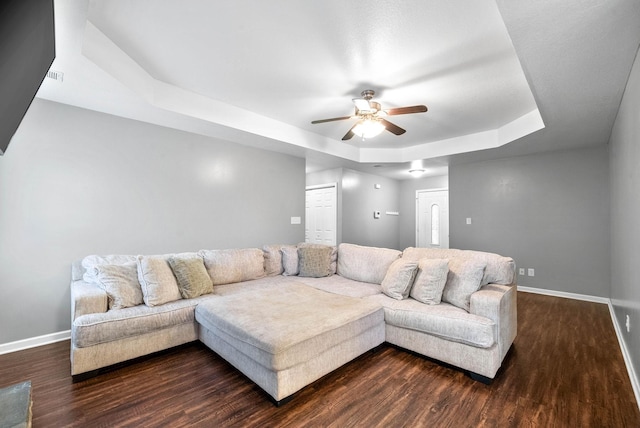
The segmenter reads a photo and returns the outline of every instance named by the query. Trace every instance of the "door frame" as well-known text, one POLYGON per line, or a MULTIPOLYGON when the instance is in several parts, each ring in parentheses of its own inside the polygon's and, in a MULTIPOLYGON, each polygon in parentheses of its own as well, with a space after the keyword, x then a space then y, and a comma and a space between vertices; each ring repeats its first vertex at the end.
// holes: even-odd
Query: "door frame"
MULTIPOLYGON (((419 193, 434 192, 439 192, 444 191, 449 192, 449 188, 431 188, 429 189, 419 189, 415 191, 415 244, 414 242, 415 247, 418 247, 419 239, 419 220, 420 222, 419 213, 419 193)), ((449 205, 447 208, 447 212, 449 215, 449 205)), ((449 199, 447 196, 448 206, 449 204, 449 199)), ((449 220, 447 218, 447 223, 449 220)))

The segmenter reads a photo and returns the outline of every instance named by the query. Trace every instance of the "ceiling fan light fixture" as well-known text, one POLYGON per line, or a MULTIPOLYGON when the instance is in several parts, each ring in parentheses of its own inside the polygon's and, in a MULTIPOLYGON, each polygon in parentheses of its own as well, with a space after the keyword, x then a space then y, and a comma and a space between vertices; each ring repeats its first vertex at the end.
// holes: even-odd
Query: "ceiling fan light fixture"
POLYGON ((414 178, 420 178, 425 172, 425 170, 423 169, 413 169, 408 171, 414 178))
POLYGON ((364 139, 368 138, 372 138, 378 135, 385 130, 385 126, 378 120, 372 119, 364 119, 359 122, 352 130, 354 134, 364 139))

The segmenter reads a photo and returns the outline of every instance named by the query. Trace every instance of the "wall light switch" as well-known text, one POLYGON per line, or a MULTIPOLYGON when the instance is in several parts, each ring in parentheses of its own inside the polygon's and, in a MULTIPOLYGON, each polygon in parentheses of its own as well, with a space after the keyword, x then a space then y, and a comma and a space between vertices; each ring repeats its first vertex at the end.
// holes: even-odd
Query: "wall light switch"
POLYGON ((381 189, 381 184, 374 184, 374 188, 377 189, 381 189))
POLYGON ((301 224, 301 217, 291 217, 291 224, 301 224))
POLYGON ((528 276, 532 276, 531 277, 535 276, 535 272, 533 268, 528 268, 528 276))
POLYGON ((525 275, 525 268, 519 268, 519 275, 525 275))
POLYGON ((472 219, 470 218, 466 218, 466 223, 467 225, 471 225, 472 223, 472 219))

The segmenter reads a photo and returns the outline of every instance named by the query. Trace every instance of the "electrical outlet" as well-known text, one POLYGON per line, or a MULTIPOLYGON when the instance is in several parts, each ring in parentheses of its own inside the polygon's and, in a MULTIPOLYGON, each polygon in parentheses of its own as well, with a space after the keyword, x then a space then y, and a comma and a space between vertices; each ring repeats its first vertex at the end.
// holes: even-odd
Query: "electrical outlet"
POLYGON ((625 324, 627 332, 630 332, 630 318, 628 314, 626 316, 626 322, 625 324))
POLYGON ((527 271, 528 276, 532 277, 536 275, 535 274, 534 268, 528 268, 528 273, 527 271))
POLYGON ((525 275, 525 268, 519 268, 519 275, 523 275, 521 276, 525 275))

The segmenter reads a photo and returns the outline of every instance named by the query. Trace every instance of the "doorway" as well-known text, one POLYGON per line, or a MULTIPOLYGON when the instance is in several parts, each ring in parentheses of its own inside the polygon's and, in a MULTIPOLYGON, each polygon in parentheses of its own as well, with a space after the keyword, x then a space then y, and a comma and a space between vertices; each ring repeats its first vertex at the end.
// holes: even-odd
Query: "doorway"
POLYGON ((328 184, 316 186, 310 186, 306 188, 305 207, 305 242, 322 244, 335 246, 337 239, 337 182, 328 184))
POLYGON ((420 190, 416 191, 416 247, 445 248, 449 248, 449 214, 448 189, 435 189, 433 190, 420 190))

